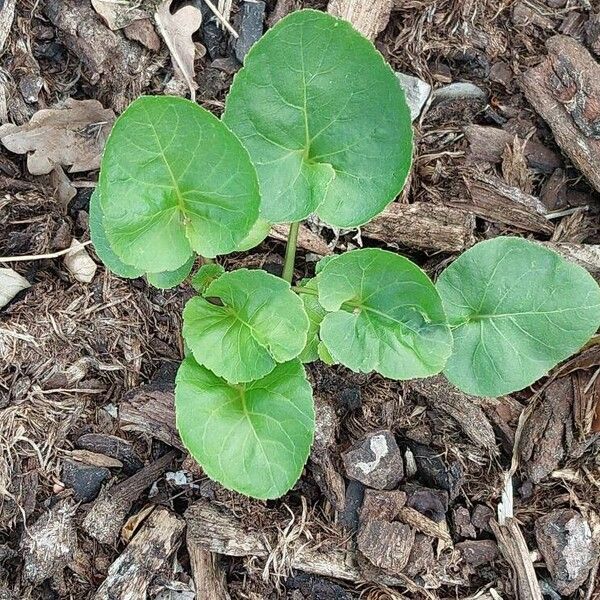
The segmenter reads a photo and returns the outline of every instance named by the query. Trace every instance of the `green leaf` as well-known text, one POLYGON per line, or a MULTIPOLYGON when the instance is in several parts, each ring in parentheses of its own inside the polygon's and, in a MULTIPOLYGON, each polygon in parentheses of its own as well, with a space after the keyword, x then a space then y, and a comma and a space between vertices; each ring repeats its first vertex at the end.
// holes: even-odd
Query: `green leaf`
POLYGON ((110 271, 121 277, 128 278, 136 278, 143 275, 144 271, 130 265, 126 264, 115 254, 110 246, 104 229, 102 217, 102 210, 100 204, 100 195, 97 187, 90 198, 89 211, 89 222, 90 236, 94 246, 96 253, 105 265, 110 271))
POLYGON ((157 273, 149 273, 145 275, 149 283, 155 287, 162 289, 167 289, 175 287, 182 283, 189 275, 193 267, 195 260, 195 256, 191 256, 189 260, 181 267, 174 271, 168 271, 157 273))
POLYGON ((259 218, 248 235, 239 244, 236 249, 237 252, 245 252, 257 246, 264 241, 264 240, 268 235, 272 226, 272 224, 261 218, 259 218))
POLYGON ((146 96, 134 101, 115 123, 105 149, 99 183, 104 227, 112 250, 123 261, 147 272, 172 271, 182 267, 196 251, 207 258, 233 251, 248 234, 257 219, 260 200, 256 173, 247 153, 238 140, 221 121, 199 106, 185 99, 165 96, 158 97, 146 96))
POLYGON ((533 383, 557 364, 581 348, 600 326, 600 289, 591 276, 582 268, 565 260, 554 252, 520 238, 500 237, 476 245, 461 256, 440 275, 437 284, 454 336, 454 351, 444 372, 452 383, 470 395, 497 396, 519 390, 533 383))
POLYGON ((307 337, 307 343, 299 358, 303 363, 315 362, 319 357, 318 348, 320 343, 319 334, 320 324, 327 313, 318 301, 317 278, 313 278, 300 282, 301 292, 299 295, 303 302, 305 310, 309 320, 309 327, 307 337))
POLYGON ((221 265, 214 263, 210 263, 202 266, 194 275, 191 282, 193 287, 199 294, 203 294, 213 281, 219 278, 223 274, 225 273, 225 269, 221 265))
POLYGON ((315 420, 311 389, 301 364, 296 360, 279 365, 264 378, 244 384, 233 386, 198 364, 191 358, 186 358, 180 366, 176 381, 176 414, 177 426, 183 443, 208 476, 230 489, 255 498, 264 499, 278 498, 290 489, 299 478, 308 457, 313 438, 315 420))
POLYGON ((444 313, 441 300, 433 284, 422 270, 409 260, 392 252, 376 249, 362 249, 345 253, 327 263, 317 278, 320 304, 329 312, 322 321, 320 332, 321 340, 334 360, 358 372, 376 371, 387 377, 400 380, 430 376, 442 370, 451 352, 452 338, 444 313))
POLYGON ((348 23, 320 11, 302 10, 293 13, 280 21, 257 42, 246 57, 244 67, 237 74, 228 97, 223 118, 247 148, 257 168, 263 199, 261 215, 272 222, 300 221, 315 211, 328 224, 340 227, 350 227, 363 224, 382 211, 402 189, 411 166, 412 154, 412 131, 410 115, 403 92, 393 72, 373 45, 348 23))
POLYGON ((204 293, 204 297, 195 297, 188 301, 184 310, 183 336, 190 347, 197 362, 232 383, 245 382, 261 378, 274 369, 277 363, 285 362, 297 357, 306 345, 309 322, 301 300, 291 289, 287 282, 264 271, 242 269, 226 273, 210 284, 204 293), (205 298, 219 298, 223 306, 210 303, 205 298))

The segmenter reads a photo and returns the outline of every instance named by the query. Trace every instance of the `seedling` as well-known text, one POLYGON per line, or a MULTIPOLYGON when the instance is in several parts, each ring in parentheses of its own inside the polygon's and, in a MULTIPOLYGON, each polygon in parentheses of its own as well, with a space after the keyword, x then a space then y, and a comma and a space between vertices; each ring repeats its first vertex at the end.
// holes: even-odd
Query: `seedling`
POLYGON ((375 371, 396 381, 445 373, 451 382, 469 394, 496 396, 527 387, 585 344, 600 325, 600 288, 586 271, 539 245, 517 238, 499 238, 475 245, 445 270, 435 285, 417 265, 395 253, 373 248, 356 250, 319 262, 315 277, 292 287, 298 223, 312 213, 331 226, 354 227, 373 219, 401 191, 411 165, 412 139, 409 111, 396 77, 372 44, 345 23, 319 11, 303 10, 284 18, 255 45, 234 81, 221 121, 191 101, 170 97, 144 97, 134 102, 116 122, 105 150, 99 182, 90 207, 90 230, 98 255, 112 271, 123 277, 145 276, 156 287, 173 287, 190 275, 197 254, 207 259, 251 248, 264 239, 272 223, 291 223, 282 279, 257 269, 227 272, 209 260, 191 279, 198 295, 186 303, 182 333, 189 351, 175 380, 177 425, 183 442, 208 475, 229 488, 257 498, 277 498, 290 489, 299 477, 310 452, 315 422, 311 388, 302 363, 319 359, 361 372, 375 371))

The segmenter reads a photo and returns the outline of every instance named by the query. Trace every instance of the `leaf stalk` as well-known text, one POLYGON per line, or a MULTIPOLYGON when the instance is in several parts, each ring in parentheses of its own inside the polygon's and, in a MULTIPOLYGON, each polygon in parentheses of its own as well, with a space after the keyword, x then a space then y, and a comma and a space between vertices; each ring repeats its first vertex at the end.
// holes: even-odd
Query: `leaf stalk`
POLYGON ((286 281, 291 284, 293 279, 296 251, 300 222, 293 222, 290 226, 283 267, 282 278, 286 281))

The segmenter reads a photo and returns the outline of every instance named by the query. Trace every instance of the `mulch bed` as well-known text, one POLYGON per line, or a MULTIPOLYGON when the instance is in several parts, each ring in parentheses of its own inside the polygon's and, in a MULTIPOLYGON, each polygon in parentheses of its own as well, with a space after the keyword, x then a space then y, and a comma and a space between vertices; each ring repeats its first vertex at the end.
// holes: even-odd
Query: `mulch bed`
MULTIPOLYGON (((31 283, 0 311, 0 599, 244 599, 523 598, 599 598, 600 498, 600 345, 591 345, 527 391, 496 399, 473 398, 457 392, 440 378, 402 383, 316 363, 308 367, 319 415, 314 454, 295 488, 279 501, 256 502, 225 490, 207 478, 182 448, 173 425, 173 377, 182 354, 181 310, 193 291, 188 283, 168 292, 154 289, 143 280, 121 280, 105 270, 88 246, 98 267, 90 282, 79 281, 62 257, 6 263, 31 283), (391 434, 404 475, 391 492, 378 492, 351 478, 351 450, 381 430, 391 434)), ((312 275, 320 255, 364 245, 392 248, 416 261, 434 278, 462 248, 499 235, 520 235, 543 242, 600 275, 600 128, 600 16, 593 2, 565 0, 396 0, 374 43, 395 70, 421 78, 434 92, 415 123, 416 143, 413 173, 401 198, 364 231, 334 231, 309 222, 301 236, 297 277, 312 275), (468 84, 448 93, 448 84, 468 84)), ((118 114, 139 94, 186 93, 175 79, 167 46, 149 50, 120 30, 111 31, 86 0, 0 0, 0 123, 26 124, 35 112, 74 100, 96 100, 118 114)), ((0 257, 54 253, 88 239, 88 203, 97 171, 32 176, 25 156, 0 147, 0 257)), ((231 39, 201 1, 204 21, 195 36, 197 101, 218 115, 238 64, 231 39)), ((285 250, 279 234, 248 254, 224 258, 226 268, 260 267, 279 274, 285 250)), ((327 10, 327 1, 267 1, 265 20, 302 6, 327 10)), ((230 22, 239 30, 242 2, 234 2, 230 22)), ((158 1, 142 3, 151 15, 158 1)))

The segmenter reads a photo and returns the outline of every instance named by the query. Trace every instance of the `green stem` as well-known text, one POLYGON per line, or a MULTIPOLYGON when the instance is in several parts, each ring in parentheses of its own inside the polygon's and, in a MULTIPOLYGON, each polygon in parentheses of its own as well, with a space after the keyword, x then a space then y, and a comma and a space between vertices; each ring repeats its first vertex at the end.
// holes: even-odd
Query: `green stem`
POLYGON ((216 262, 214 258, 201 257, 202 259, 202 263, 205 264, 215 264, 216 262))
POLYGON ((296 223, 291 223, 288 238, 285 255, 282 276, 284 280, 291 284, 292 280, 293 280, 295 259, 300 222, 294 222, 296 223))

